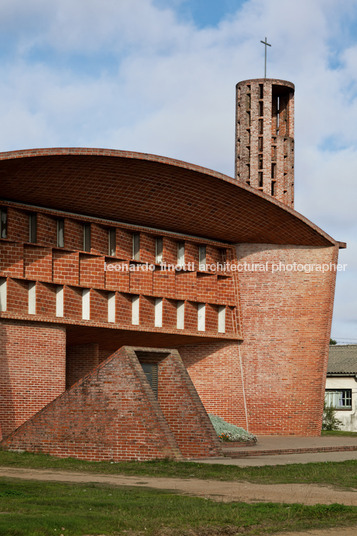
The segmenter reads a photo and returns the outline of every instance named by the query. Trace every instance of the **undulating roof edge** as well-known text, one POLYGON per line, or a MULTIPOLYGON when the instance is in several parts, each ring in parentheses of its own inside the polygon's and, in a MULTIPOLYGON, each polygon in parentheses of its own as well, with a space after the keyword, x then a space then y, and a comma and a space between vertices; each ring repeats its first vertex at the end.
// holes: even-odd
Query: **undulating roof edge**
MULTIPOLYGON (((253 195, 260 207, 267 207, 267 202, 272 210, 275 207, 275 212, 282 214, 281 211, 288 215, 301 225, 309 227, 311 232, 315 235, 320 237, 320 246, 324 241, 324 245, 336 245, 343 249, 347 244, 335 240, 321 229, 295 210, 270 196, 249 186, 239 182, 233 178, 219 172, 198 165, 167 157, 152 154, 121 150, 99 148, 65 147, 57 147, 55 148, 41 148, 20 150, 4 152, 0 152, 0 180, 4 178, 2 167, 9 161, 17 162, 36 159, 42 160, 46 157, 71 156, 72 157, 100 157, 113 158, 113 164, 116 159, 128 161, 145 162, 159 164, 178 170, 184 175, 190 174, 194 173, 211 180, 218 180, 230 187, 225 193, 227 204, 231 201, 230 192, 233 194, 239 191, 245 194, 245 199, 253 195)), ((2 195, 6 199, 6 188, 2 195)), ((187 191, 185 195, 189 196, 191 192, 187 191)), ((191 180, 191 186, 195 186, 191 180)), ((216 189, 217 183, 214 184, 216 189)), ((248 241, 255 241, 250 239, 248 241)))

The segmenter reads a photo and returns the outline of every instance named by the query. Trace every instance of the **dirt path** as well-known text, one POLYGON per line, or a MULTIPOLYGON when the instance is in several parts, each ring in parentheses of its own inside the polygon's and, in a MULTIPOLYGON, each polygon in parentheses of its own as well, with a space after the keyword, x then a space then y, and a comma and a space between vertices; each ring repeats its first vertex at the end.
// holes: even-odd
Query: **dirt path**
POLYGON ((0 467, 0 476, 34 480, 70 482, 84 483, 91 482, 122 486, 132 486, 165 490, 173 490, 180 493, 210 498, 217 501, 270 502, 299 503, 308 505, 319 504, 329 504, 336 503, 357 506, 357 490, 349 491, 337 489, 331 487, 306 484, 277 484, 269 485, 244 482, 233 482, 210 480, 148 477, 97 474, 77 472, 0 467))

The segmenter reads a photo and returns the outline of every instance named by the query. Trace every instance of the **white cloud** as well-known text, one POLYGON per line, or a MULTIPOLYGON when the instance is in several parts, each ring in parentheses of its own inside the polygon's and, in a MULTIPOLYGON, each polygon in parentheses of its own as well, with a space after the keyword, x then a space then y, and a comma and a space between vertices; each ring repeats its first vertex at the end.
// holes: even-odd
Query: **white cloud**
POLYGON ((355 0, 295 0, 246 0, 242 8, 213 27, 198 29, 191 20, 180 16, 181 0, 156 4, 148 0, 3 0, 0 6, 1 61, 0 66, 0 114, 2 127, 0 137, 2 150, 54 145, 102 146, 156 153, 179 158, 232 174, 234 154, 234 110, 235 84, 242 79, 262 77, 264 50, 260 42, 266 35, 272 46, 268 51, 268 76, 291 80, 296 84, 296 208, 336 238, 348 242, 349 248, 341 254, 352 267, 348 274, 342 274, 337 287, 335 322, 346 329, 357 339, 357 307, 355 294, 349 291, 356 280, 356 220, 355 216, 357 153, 357 37, 351 28, 357 21, 357 6, 355 0), (347 329, 346 314, 352 319, 347 329))

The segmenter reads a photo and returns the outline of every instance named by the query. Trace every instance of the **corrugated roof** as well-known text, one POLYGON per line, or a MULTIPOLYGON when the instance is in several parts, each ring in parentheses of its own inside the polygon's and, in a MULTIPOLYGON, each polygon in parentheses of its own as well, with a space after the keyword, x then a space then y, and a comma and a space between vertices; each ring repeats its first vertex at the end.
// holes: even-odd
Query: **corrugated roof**
POLYGON ((329 348, 329 357, 327 374, 330 375, 342 374, 351 375, 357 374, 357 345, 356 344, 352 345, 331 345, 329 348))

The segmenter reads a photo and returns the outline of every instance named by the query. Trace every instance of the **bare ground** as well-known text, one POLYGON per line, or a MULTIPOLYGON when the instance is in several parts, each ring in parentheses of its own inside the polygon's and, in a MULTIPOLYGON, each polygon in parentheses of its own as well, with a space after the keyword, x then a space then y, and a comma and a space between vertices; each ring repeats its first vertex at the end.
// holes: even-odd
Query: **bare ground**
POLYGON ((21 468, 0 467, 0 476, 34 480, 85 483, 90 482, 121 486, 131 486, 164 490, 172 490, 176 492, 190 495, 204 497, 223 502, 238 501, 250 503, 259 502, 298 503, 308 505, 337 503, 347 505, 357 506, 357 490, 343 490, 329 486, 323 486, 307 484, 258 484, 243 482, 155 477, 143 477, 116 475, 109 475, 78 472, 21 468))

